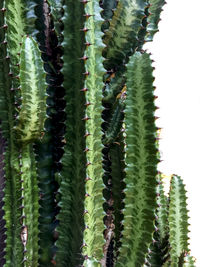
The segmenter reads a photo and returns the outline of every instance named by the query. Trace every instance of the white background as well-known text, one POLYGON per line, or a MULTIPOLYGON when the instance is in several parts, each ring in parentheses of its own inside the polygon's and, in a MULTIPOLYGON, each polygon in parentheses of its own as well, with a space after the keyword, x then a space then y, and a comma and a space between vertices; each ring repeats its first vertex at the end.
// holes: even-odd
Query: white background
POLYGON ((154 94, 158 96, 156 103, 160 108, 156 114, 161 117, 156 123, 162 127, 160 146, 163 162, 159 164, 159 168, 165 175, 175 174, 180 175, 184 180, 188 194, 188 204, 190 220, 191 254, 197 258, 197 267, 200 267, 200 0, 168 0, 161 15, 161 21, 159 25, 159 32, 155 35, 153 43, 146 44, 145 46, 152 54, 151 58, 155 60, 154 64, 155 70, 154 72, 156 89, 154 94))

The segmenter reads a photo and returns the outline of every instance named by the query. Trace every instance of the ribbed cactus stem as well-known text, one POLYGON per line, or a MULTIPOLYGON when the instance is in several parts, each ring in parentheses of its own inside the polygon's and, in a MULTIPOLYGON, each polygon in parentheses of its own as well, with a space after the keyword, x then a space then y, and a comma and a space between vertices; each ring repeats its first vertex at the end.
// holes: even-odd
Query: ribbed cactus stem
POLYGON ((177 175, 173 175, 171 179, 170 185, 170 189, 169 198, 170 199, 169 206, 169 239, 171 247, 170 251, 171 261, 171 266, 173 267, 177 267, 178 265, 178 260, 181 255, 183 251, 188 251, 188 232, 189 234, 188 225, 188 215, 187 204, 186 199, 187 201, 185 186, 181 177, 177 175))
POLYGON ((151 65, 151 61, 149 55, 145 53, 136 52, 131 58, 127 68, 127 94, 125 102, 126 107, 124 111, 125 115, 124 123, 125 127, 125 177, 124 181, 126 185, 124 191, 125 195, 124 202, 125 206, 123 212, 124 217, 123 222, 124 227, 121 240, 122 244, 119 252, 119 256, 115 266, 142 266, 145 260, 145 256, 148 251, 148 247, 152 239, 154 228, 153 220, 154 220, 156 204, 156 185, 157 165, 158 161, 156 143, 156 130, 154 113, 155 109, 153 90, 154 92, 153 81, 154 79, 152 75, 153 69, 151 65))
POLYGON ((98 266, 98 262, 103 258, 103 246, 105 242, 103 236, 104 226, 103 219, 105 215, 103 208, 104 199, 103 196, 103 191, 104 187, 103 180, 102 151, 103 147, 101 139, 102 139, 102 134, 101 125, 103 121, 101 117, 102 111, 103 110, 102 103, 103 76, 104 72, 102 52, 104 46, 101 39, 103 34, 101 31, 101 27, 103 20, 100 15, 101 9, 98 1, 93 0, 86 3, 85 6, 85 14, 88 14, 83 31, 86 31, 86 43, 88 47, 85 52, 85 56, 87 59, 85 65, 86 70, 85 77, 86 103, 88 103, 84 119, 85 121, 86 130, 85 134, 87 151, 86 156, 86 179, 85 190, 86 195, 84 204, 85 208, 85 212, 84 219, 86 228, 84 232, 83 254, 85 255, 84 267, 93 266, 98 266), (94 265, 91 265, 90 260, 94 262, 94 265))

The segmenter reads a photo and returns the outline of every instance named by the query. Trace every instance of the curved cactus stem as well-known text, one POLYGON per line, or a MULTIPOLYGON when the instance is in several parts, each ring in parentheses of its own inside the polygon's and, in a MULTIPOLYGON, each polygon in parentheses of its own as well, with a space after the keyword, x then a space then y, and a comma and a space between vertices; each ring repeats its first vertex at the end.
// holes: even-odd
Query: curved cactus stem
POLYGON ((107 45, 103 52, 104 57, 107 59, 104 63, 105 68, 108 69, 116 68, 116 66, 120 65, 125 61, 127 61, 128 57, 133 54, 137 46, 138 42, 138 33, 142 26, 142 20, 145 15, 144 11, 146 6, 149 4, 144 0, 121 0, 118 4, 113 17, 110 23, 110 26, 104 37, 104 43, 107 45))
POLYGON ((125 127, 125 141, 126 145, 125 152, 125 180, 126 187, 124 191, 125 195, 124 203, 125 207, 123 211, 124 216, 123 223, 124 229, 122 233, 120 253, 117 261, 116 266, 130 266, 132 267, 143 266, 148 249, 151 242, 154 229, 154 225, 153 221, 155 217, 156 201, 156 185, 157 165, 158 161, 156 143, 156 130, 154 113, 155 109, 153 89, 154 91, 153 82, 154 79, 152 75, 153 69, 151 65, 151 61, 149 55, 145 53, 136 52, 131 58, 127 68, 127 96, 125 102, 125 117, 124 121, 125 127))
POLYGON ((178 260, 180 256, 183 251, 188 251, 188 231, 189 233, 188 226, 188 213, 186 199, 187 199, 186 194, 185 185, 184 187, 183 181, 180 176, 174 175, 173 175, 171 179, 170 185, 169 200, 170 198, 169 207, 169 240, 171 248, 170 251, 171 262, 171 266, 174 267, 178 266, 178 260))
MULTIPOLYGON (((86 44, 90 44, 85 51, 85 55, 88 59, 85 64, 86 70, 85 74, 86 78, 85 80, 86 96, 86 102, 90 103, 87 107, 85 117, 84 117, 86 129, 86 146, 89 150, 86 154, 86 175, 87 179, 85 187, 87 198, 86 196, 84 204, 85 206, 85 213, 84 217, 85 225, 87 228, 84 232, 84 245, 82 250, 84 255, 93 261, 100 261, 103 257, 103 248, 104 242, 103 232, 105 228, 103 221, 105 214, 103 207, 104 200, 103 195, 104 184, 103 183, 103 178, 102 153, 103 145, 101 142, 102 136, 101 125, 103 121, 101 117, 103 108, 102 105, 102 99, 103 77, 104 73, 102 51, 104 47, 103 43, 101 39, 103 34, 101 28, 103 20, 100 15, 101 9, 98 1, 93 0, 86 3, 85 6, 85 13, 90 15, 86 20, 85 25, 83 30, 86 31, 86 44)), ((84 267, 88 264, 84 262, 84 267)))
POLYGON ((160 20, 160 15, 162 11, 162 7, 166 4, 165 0, 149 0, 150 6, 148 11, 150 15, 148 16, 147 20, 147 24, 146 29, 147 33, 145 39, 145 41, 152 41, 155 33, 158 32, 158 24, 160 20))
POLYGON ((17 119, 17 124, 15 128, 16 134, 16 138, 18 142, 25 144, 32 142, 40 138, 43 130, 44 130, 44 123, 46 116, 46 87, 45 75, 43 67, 43 63, 41 58, 41 54, 39 50, 36 42, 30 37, 25 37, 22 42, 22 49, 20 55, 20 75, 19 73, 21 87, 22 99, 22 106, 21 104, 19 115, 17 119))

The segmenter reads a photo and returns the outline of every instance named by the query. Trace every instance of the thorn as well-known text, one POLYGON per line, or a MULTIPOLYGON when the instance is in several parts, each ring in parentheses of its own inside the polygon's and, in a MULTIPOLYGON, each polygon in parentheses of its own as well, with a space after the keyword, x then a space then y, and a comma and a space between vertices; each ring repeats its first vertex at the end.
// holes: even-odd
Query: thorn
POLYGON ((87 71, 84 73, 83 74, 83 75, 88 76, 91 74, 87 71))
POLYGON ((85 197, 89 197, 91 196, 87 193, 86 192, 85 197))
POLYGON ((93 179, 89 178, 91 177, 86 177, 85 180, 86 182, 93 179))
POLYGON ((85 117, 81 120, 89 120, 90 118, 86 116, 87 117, 85 117))
POLYGON ((79 1, 82 2, 84 4, 86 4, 90 1, 88 0, 81 0, 83 1, 79 1))
POLYGON ((87 19, 92 16, 93 16, 95 15, 87 14, 82 15, 87 18, 85 19, 87 19))
POLYGON ((91 162, 87 162, 85 166, 87 167, 87 166, 91 165, 91 162))
POLYGON ((87 45, 85 46, 88 46, 93 45, 91 43, 87 42, 83 44, 87 45))
POLYGON ((90 151, 90 149, 86 147, 84 150, 84 152, 86 152, 90 151))
POLYGON ((87 56, 84 56, 78 59, 86 61, 88 58, 87 56))
POLYGON ((88 88, 84 88, 79 91, 84 92, 88 91, 88 88))
POLYGON ((88 135, 92 135, 88 132, 86 132, 84 136, 85 137, 90 136, 88 135))
POLYGON ((1 11, 4 12, 6 11, 6 8, 2 8, 1 11))
POLYGON ((83 105, 88 106, 92 104, 89 102, 87 102, 83 105))
POLYGON ((84 214, 82 215, 88 214, 88 210, 84 210, 84 214))
POLYGON ((80 31, 86 32, 90 29, 86 28, 82 28, 84 29, 80 29, 80 31))

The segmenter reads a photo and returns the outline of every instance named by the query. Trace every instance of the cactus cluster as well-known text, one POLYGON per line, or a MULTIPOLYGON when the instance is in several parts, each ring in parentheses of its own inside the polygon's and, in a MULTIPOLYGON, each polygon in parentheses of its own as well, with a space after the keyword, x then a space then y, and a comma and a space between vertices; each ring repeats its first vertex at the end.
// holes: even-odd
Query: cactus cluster
POLYGON ((80 266, 95 267, 184 266, 194 266, 194 259, 189 255, 188 242, 188 228, 185 190, 181 178, 174 175, 172 179, 169 200, 164 194, 157 167, 159 160, 159 152, 155 110, 154 80, 152 62, 149 54, 143 50, 143 44, 152 40, 157 31, 164 0, 1 0, 0 7, 0 174, 0 266, 29 267, 43 266, 74 267, 80 266))

